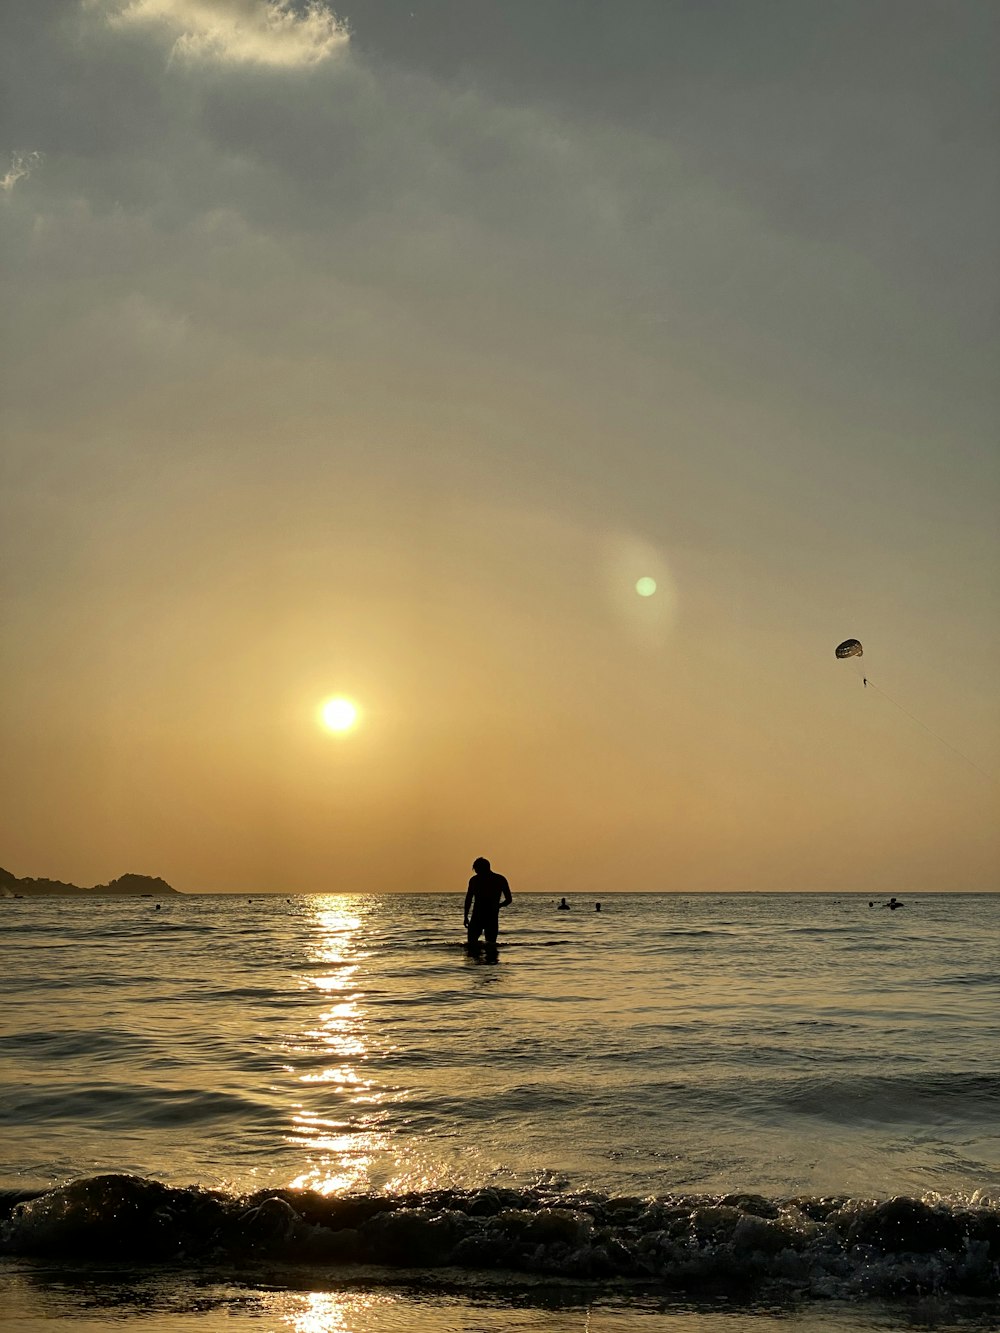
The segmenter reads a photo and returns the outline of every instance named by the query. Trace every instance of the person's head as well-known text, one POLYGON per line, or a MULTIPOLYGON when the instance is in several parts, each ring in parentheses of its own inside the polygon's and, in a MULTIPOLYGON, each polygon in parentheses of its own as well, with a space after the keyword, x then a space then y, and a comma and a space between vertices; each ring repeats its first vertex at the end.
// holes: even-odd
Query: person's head
POLYGON ((474 860, 472 867, 477 874, 487 873, 490 869, 490 863, 488 859, 484 857, 479 857, 474 860))

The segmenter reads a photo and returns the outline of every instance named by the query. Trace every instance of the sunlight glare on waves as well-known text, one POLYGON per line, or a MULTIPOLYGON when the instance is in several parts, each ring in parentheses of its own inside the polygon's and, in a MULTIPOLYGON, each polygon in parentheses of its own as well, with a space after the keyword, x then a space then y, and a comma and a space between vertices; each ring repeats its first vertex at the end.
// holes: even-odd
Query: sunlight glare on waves
POLYGON ((389 1307, 398 1300, 397 1294, 390 1292, 331 1292, 316 1291, 307 1293, 294 1292, 278 1293, 274 1296, 275 1311, 292 1333, 349 1333, 364 1326, 377 1307, 389 1307))
POLYGON ((327 1195, 364 1185, 379 1152, 386 1152, 386 1135, 378 1130, 372 1109, 382 1098, 361 1070, 369 1049, 363 1013, 359 1006, 355 980, 363 954, 363 917, 338 895, 325 895, 314 900, 313 935, 308 945, 310 955, 324 970, 305 979, 305 984, 313 988, 322 1007, 317 1018, 302 1031, 295 1048, 307 1057, 297 1079, 301 1085, 325 1085, 342 1091, 341 1115, 332 1120, 308 1104, 300 1103, 290 1108, 292 1124, 289 1140, 304 1150, 307 1168, 290 1182, 293 1188, 308 1188, 327 1195))

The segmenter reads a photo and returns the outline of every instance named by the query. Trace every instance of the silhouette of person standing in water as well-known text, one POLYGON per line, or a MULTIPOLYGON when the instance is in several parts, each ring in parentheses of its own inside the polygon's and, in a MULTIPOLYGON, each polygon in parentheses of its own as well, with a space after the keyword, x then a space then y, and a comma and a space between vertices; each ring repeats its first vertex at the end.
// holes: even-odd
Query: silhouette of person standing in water
POLYGON ((512 896, 507 879, 491 869, 489 860, 481 856, 473 862, 473 875, 469 883, 464 905, 464 924, 467 930, 467 938, 469 949, 478 948, 480 934, 484 935, 488 946, 495 948, 497 939, 499 910, 512 902, 512 896))

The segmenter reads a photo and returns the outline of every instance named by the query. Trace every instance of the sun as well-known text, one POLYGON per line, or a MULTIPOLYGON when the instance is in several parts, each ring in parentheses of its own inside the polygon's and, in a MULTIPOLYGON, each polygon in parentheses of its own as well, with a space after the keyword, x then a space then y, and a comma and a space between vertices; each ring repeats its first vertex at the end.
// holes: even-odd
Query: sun
POLYGON ((351 730, 357 723, 359 716, 358 706, 352 701, 346 698, 338 696, 325 700, 320 707, 319 716, 323 726, 328 730, 332 732, 342 733, 351 730))

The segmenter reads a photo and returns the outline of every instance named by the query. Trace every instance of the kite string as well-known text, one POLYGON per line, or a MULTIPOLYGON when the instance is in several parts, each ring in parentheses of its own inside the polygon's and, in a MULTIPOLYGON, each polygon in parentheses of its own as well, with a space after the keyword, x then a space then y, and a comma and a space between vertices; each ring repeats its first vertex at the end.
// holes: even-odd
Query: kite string
POLYGON ((878 694, 926 731, 940 743, 950 750, 991 782, 995 782, 996 778, 977 764, 966 754, 936 732, 918 717, 912 713, 873 682, 870 677, 865 676, 864 681, 866 687, 875 690, 878 694))

